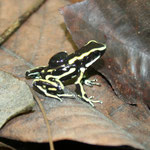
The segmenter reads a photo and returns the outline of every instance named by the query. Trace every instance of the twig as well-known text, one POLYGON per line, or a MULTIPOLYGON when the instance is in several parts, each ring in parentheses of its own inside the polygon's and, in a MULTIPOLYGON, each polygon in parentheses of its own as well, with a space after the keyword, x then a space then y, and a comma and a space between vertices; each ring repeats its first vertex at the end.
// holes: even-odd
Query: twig
POLYGON ((54 150, 54 145, 52 139, 51 131, 47 116, 46 115, 44 108, 40 100, 33 90, 34 89, 30 88, 32 93, 40 108, 45 122, 48 130, 49 142, 50 150, 54 150))
POLYGON ((32 15, 36 10, 37 12, 38 8, 47 0, 37 0, 29 9, 20 16, 19 17, 14 23, 3 32, 0 36, 0 47, 15 31, 32 15))
POLYGON ((17 150, 11 146, 8 145, 4 143, 0 142, 0 150, 2 148, 3 150, 3 146, 5 150, 5 148, 8 149, 6 148, 13 150, 17 150))

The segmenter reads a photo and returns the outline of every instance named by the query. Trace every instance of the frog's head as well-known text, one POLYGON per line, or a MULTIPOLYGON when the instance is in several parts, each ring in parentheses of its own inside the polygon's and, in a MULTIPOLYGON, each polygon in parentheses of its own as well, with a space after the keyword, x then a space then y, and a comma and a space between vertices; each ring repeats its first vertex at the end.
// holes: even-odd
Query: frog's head
POLYGON ((88 42, 84 47, 84 48, 88 50, 86 51, 90 54, 89 55, 93 53, 96 53, 100 55, 101 56, 105 53, 106 49, 106 44, 100 43, 94 40, 92 40, 88 42))
POLYGON ((95 62, 101 57, 102 57, 106 50, 106 44, 98 43, 97 41, 93 40, 89 41, 82 49, 82 50, 84 53, 82 54, 83 60, 83 62, 86 68, 87 68, 93 64, 95 62))

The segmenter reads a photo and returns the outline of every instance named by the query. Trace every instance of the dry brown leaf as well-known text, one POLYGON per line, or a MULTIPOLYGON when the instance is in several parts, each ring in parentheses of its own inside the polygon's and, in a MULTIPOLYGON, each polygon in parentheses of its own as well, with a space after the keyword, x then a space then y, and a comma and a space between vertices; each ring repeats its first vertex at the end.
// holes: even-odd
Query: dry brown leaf
POLYGON ((135 104, 139 101, 144 102, 150 108, 150 91, 150 74, 149 70, 150 66, 150 55, 149 51, 150 43, 149 33, 150 29, 150 0, 139 0, 135 1, 125 0, 114 0, 116 1, 108 0, 86 0, 84 1, 70 6, 66 6, 61 12, 63 13, 67 27, 71 34, 73 39, 78 46, 78 47, 82 47, 86 42, 92 39, 102 42, 106 43, 107 47, 107 51, 103 57, 103 63, 96 63, 95 69, 103 74, 111 84, 114 90, 118 96, 126 101, 126 103, 135 104))
MULTIPOLYGON (((126 104, 115 96, 111 88, 106 81, 97 75, 96 77, 102 85, 101 87, 95 86, 91 88, 85 87, 86 90, 89 96, 94 94, 95 98, 103 101, 103 104, 96 104, 96 108, 93 108, 88 104, 76 98, 76 100, 72 99, 65 99, 62 103, 56 100, 43 97, 40 97, 45 100, 42 102, 46 110, 47 116, 52 129, 53 140, 56 141, 65 139, 78 141, 93 144, 109 146, 113 145, 116 146, 126 145, 137 148, 142 149, 149 146, 149 133, 150 129, 149 124, 149 117, 145 109, 132 106, 126 104)), ((68 33, 64 27, 63 19, 57 9, 64 6, 69 3, 64 0, 56 0, 54 1, 50 0, 45 3, 18 31, 1 47, 0 52, 1 53, 0 58, 1 62, 0 65, 0 69, 10 72, 16 76, 23 77, 26 70, 33 66, 46 65, 50 57, 57 52, 66 50, 70 54, 74 51, 71 44, 68 39, 68 33)), ((20 116, 8 122, 0 132, 0 136, 23 141, 44 142, 48 142, 47 130, 41 113, 37 105, 34 112, 20 116)), ((11 0, 11 13, 17 12, 22 8, 21 11, 23 10, 31 4, 31 0, 11 0)), ((1 0, 1 8, 3 8, 3 12, 1 12, 0 20, 6 20, 3 23, 3 31, 5 26, 12 21, 7 21, 7 9, 10 9, 9 1, 5 3, 1 0)), ((72 91, 74 91, 74 87, 70 86, 68 88, 72 91)), ((12 22, 18 15, 14 13, 15 17, 13 16, 12 22)))
MULTIPOLYGON (((65 50, 69 52, 69 53, 73 52, 72 46, 65 35, 67 31, 64 31, 63 18, 58 12, 58 8, 63 7, 63 6, 68 4, 68 3, 62 0, 63 1, 56 0, 58 1, 53 1, 47 2, 30 18, 28 20, 6 43, 2 45, 3 51, 1 51, 0 59, 3 60, 1 65, 1 69, 8 70, 6 71, 11 72, 16 75, 24 76, 24 73, 27 68, 39 65, 46 65, 50 57, 56 53, 60 51, 64 51, 65 50)), ((0 10, 4 10, 1 13, 0 22, 4 22, 1 25, 3 30, 1 32, 5 30, 11 23, 12 22, 21 14, 32 4, 30 0, 24 0, 21 2, 17 0, 10 0, 6 3, 3 3, 3 1, 1 1, 1 8, 0 10), (7 16, 7 10, 11 11, 10 14, 14 14, 13 19, 10 19, 12 21, 6 21, 9 20, 7 16), (10 10, 11 6, 13 9, 10 10), (17 16, 17 13, 14 12, 18 12, 17 16)))
POLYGON ((19 115, 23 113, 26 113, 32 110, 32 109, 35 104, 32 93, 31 92, 29 88, 26 83, 5 72, 1 71, 0 72, 0 130, 4 124, 9 120, 14 117, 19 115))
MULTIPOLYGON (((100 145, 111 146, 129 145, 138 148, 142 148, 142 147, 131 134, 122 129, 116 124, 99 111, 89 105, 84 103, 79 100, 66 99, 61 103, 56 100, 48 99, 44 101, 43 100, 43 104, 47 114, 47 116, 50 121, 50 126, 51 124, 53 138, 55 141, 64 139, 68 139, 77 141, 81 141, 87 143, 100 145)), ((25 115, 18 117, 7 124, 4 128, 0 133, 3 137, 7 137, 12 138, 18 140, 26 141, 43 142, 47 142, 48 139, 47 134, 47 130, 42 117, 41 113, 38 108, 35 108, 35 113, 25 115)), ((105 104, 105 100, 103 105, 97 105, 97 108, 103 108, 105 104)), ((106 89, 101 88, 105 91, 106 89)))

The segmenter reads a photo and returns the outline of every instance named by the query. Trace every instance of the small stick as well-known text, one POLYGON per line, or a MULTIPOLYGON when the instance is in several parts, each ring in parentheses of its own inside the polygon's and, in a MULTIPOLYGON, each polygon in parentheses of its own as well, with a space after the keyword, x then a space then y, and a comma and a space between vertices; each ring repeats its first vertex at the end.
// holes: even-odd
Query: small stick
POLYGON ((46 113, 42 104, 40 101, 40 100, 33 90, 31 87, 30 89, 34 97, 38 104, 43 116, 45 122, 48 130, 49 141, 48 139, 49 142, 50 150, 55 150, 54 147, 54 145, 52 139, 51 131, 47 116, 46 117, 46 113))
POLYGON ((27 12, 25 12, 20 16, 18 18, 14 23, 3 32, 0 36, 0 46, 16 31, 17 31, 18 28, 31 16, 34 12, 38 10, 38 8, 47 0, 37 0, 30 8, 25 11, 27 12))
POLYGON ((6 149, 4 148, 8 149, 6 148, 13 150, 17 150, 11 146, 8 145, 4 143, 0 142, 0 150, 1 148, 4 149, 2 148, 6 149))

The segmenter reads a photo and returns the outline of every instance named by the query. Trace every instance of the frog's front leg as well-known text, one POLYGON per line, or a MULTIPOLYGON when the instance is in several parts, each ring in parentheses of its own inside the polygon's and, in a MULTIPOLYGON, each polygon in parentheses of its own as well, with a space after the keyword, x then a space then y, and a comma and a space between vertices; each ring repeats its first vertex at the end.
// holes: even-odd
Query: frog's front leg
POLYGON ((93 100, 92 98, 94 97, 92 96, 88 98, 84 90, 83 86, 81 82, 82 82, 82 79, 84 75, 85 70, 86 69, 82 68, 81 67, 79 76, 76 82, 75 83, 78 94, 79 97, 85 101, 89 103, 94 107, 94 104, 92 103, 102 103, 102 102, 98 100, 93 100))
POLYGON ((54 80, 52 77, 52 80, 39 79, 35 79, 33 82, 33 88, 38 92, 48 97, 58 99, 56 100, 62 101, 62 99, 60 98, 65 97, 71 97, 72 99, 73 95, 65 94, 64 91, 64 86, 60 80, 54 78, 54 80))

